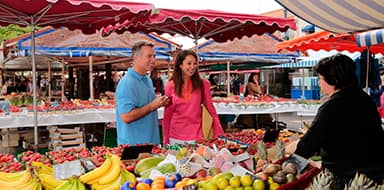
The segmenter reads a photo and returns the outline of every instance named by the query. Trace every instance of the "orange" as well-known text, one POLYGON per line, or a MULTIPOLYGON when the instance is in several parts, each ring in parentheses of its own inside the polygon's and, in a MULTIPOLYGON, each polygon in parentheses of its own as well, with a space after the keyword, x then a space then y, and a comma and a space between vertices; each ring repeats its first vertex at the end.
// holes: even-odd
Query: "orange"
POLYGON ((154 185, 163 185, 164 187, 165 183, 163 180, 156 180, 154 181, 153 181, 151 185, 153 186, 154 185))
POLYGON ((261 129, 257 129, 255 132, 256 135, 261 135, 265 132, 261 129))
POLYGON ((151 187, 152 190, 166 189, 165 188, 165 186, 160 184, 153 184, 151 187))
POLYGON ((136 186, 136 190, 150 190, 151 188, 152 187, 148 184, 144 183, 138 183, 136 186))

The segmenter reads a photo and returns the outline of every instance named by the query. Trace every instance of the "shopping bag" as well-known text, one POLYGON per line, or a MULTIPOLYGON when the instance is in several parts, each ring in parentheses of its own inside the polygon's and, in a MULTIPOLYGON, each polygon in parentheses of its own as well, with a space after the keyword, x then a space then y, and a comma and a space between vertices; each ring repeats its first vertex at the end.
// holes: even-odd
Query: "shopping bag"
POLYGON ((213 118, 210 114, 205 106, 206 105, 202 105, 202 126, 203 138, 206 139, 212 139, 214 136, 212 125, 213 123, 213 118))

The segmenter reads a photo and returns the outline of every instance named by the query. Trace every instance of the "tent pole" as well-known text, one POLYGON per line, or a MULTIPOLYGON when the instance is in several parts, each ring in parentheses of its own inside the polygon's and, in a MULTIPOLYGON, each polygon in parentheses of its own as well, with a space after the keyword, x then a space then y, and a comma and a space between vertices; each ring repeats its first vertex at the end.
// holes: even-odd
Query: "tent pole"
POLYGON ((94 100, 93 82, 93 56, 89 56, 89 78, 90 94, 90 100, 94 100))
POLYGON ((230 95, 230 61, 227 61, 227 97, 231 96, 230 95))
POLYGON ((36 85, 37 87, 36 75, 35 48, 35 31, 34 20, 32 16, 31 18, 31 22, 30 26, 31 32, 31 48, 32 68, 32 76, 33 100, 33 117, 34 137, 34 147, 35 151, 38 151, 38 121, 37 104, 37 100, 36 85))
POLYGON ((48 61, 48 99, 50 103, 52 95, 51 84, 51 61, 48 61))
POLYGON ((265 76, 266 80, 266 90, 265 94, 269 94, 268 95, 270 94, 269 90, 270 91, 269 79, 270 71, 266 71, 268 72, 264 72, 266 73, 266 78, 265 76))
POLYGON ((301 84, 302 92, 302 99, 306 99, 305 96, 305 85, 304 87, 305 83, 304 81, 305 79, 304 73, 305 75, 304 71, 304 67, 301 68, 302 72, 302 80, 301 84))
POLYGON ((61 67, 61 78, 62 76, 61 81, 62 81, 61 84, 61 101, 64 102, 65 100, 65 93, 64 95, 65 89, 64 90, 65 86, 65 64, 63 59, 61 62, 62 69, 61 67))
POLYGON ((369 94, 368 85, 369 87, 369 80, 368 82, 369 78, 370 60, 370 50, 368 46, 367 51, 367 64, 366 69, 367 67, 366 72, 366 79, 365 92, 369 94))

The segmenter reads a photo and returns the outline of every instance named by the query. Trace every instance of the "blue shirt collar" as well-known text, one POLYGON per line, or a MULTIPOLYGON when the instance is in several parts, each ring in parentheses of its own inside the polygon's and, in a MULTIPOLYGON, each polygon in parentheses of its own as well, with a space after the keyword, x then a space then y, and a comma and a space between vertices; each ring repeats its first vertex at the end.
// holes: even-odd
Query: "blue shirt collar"
POLYGON ((146 75, 143 76, 138 73, 131 68, 128 68, 128 73, 130 74, 134 77, 139 80, 143 80, 146 79, 146 75))

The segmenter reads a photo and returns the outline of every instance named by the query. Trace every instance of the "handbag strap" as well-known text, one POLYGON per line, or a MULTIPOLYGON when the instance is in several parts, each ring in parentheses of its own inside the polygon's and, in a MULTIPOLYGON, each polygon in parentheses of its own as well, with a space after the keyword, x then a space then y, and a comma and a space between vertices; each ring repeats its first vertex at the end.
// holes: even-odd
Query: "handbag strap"
POLYGON ((205 81, 201 80, 202 81, 201 94, 201 104, 204 105, 205 105, 204 102, 205 95, 204 92, 204 82, 205 81))

